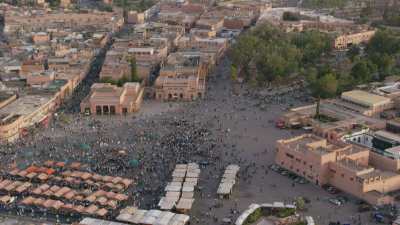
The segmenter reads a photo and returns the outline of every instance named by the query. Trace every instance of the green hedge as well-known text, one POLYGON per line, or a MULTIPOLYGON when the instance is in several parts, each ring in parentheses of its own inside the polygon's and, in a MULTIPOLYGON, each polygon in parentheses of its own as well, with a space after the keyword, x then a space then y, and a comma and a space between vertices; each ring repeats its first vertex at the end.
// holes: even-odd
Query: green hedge
POLYGON ((263 208, 259 208, 257 209, 256 209, 253 213, 248 216, 243 224, 244 225, 250 225, 255 222, 263 216, 262 209, 263 208))
POLYGON ((277 217, 281 218, 285 218, 289 216, 294 215, 296 210, 293 208, 282 208, 284 209, 280 209, 276 215, 277 217))
MULTIPOLYGON (((270 216, 266 214, 268 213, 263 212, 263 210, 260 206, 260 208, 256 209, 253 213, 248 216, 243 224, 244 225, 250 225, 257 221, 258 220, 263 216, 270 216)), ((270 214, 273 215, 274 215, 280 218, 285 218, 289 216, 294 215, 296 211, 296 209, 292 208, 282 208, 273 213, 270 214)), ((303 225, 301 221, 300 223, 293 225, 303 225)))

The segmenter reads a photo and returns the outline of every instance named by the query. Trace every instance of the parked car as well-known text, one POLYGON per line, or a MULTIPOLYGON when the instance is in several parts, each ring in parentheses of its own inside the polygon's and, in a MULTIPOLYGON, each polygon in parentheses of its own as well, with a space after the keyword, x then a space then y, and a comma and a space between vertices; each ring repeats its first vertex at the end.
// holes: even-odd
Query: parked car
POLYGON ((346 196, 339 196, 335 198, 338 200, 343 204, 347 203, 349 200, 346 196))
POLYGON ((304 178, 300 177, 299 180, 298 178, 296 182, 300 184, 306 184, 310 182, 304 178))
POLYGON ((341 201, 337 200, 339 199, 334 198, 330 198, 329 201, 331 203, 335 205, 340 206, 342 205, 341 201))
POLYGON ((340 191, 334 187, 331 186, 326 189, 330 194, 336 194, 340 193, 340 191))
POLYGON ((289 172, 285 170, 284 170, 280 172, 281 175, 286 176, 290 173, 289 172))
POLYGON ((270 169, 276 172, 278 172, 280 169, 281 168, 277 165, 273 164, 269 166, 270 169))

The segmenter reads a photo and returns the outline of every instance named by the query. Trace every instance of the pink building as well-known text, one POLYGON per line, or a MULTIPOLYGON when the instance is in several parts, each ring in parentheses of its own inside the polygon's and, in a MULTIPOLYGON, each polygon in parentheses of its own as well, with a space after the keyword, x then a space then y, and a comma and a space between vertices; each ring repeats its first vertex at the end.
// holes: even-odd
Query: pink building
POLYGON ((399 160, 393 159, 387 157, 376 153, 370 152, 370 150, 353 145, 342 143, 329 143, 326 139, 310 134, 300 136, 284 140, 277 140, 277 152, 275 162, 282 167, 287 169, 305 178, 316 185, 321 185, 329 184, 362 199, 371 204, 378 205, 389 204, 393 203, 393 198, 386 193, 400 189, 400 175, 398 171, 399 160))
POLYGON ((107 83, 96 83, 91 87, 91 91, 89 95, 81 102, 81 112, 86 114, 101 115, 124 115, 135 112, 139 110, 142 102, 143 96, 143 88, 140 84, 135 82, 136 83, 125 83, 123 87, 118 87, 114 85, 107 83))
POLYGON ((47 33, 43 32, 39 32, 37 33, 36 33, 32 35, 32 39, 33 43, 38 44, 46 43, 50 41, 50 37, 47 33))

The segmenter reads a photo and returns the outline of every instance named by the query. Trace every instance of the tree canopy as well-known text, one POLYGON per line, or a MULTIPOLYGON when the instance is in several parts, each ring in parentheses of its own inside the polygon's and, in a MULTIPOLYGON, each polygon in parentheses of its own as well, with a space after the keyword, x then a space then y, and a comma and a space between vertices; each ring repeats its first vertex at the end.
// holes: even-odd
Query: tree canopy
POLYGON ((229 55, 239 74, 244 74, 247 79, 254 78, 260 82, 270 82, 284 78, 293 75, 298 74, 306 64, 316 63, 322 55, 329 53, 331 49, 331 42, 328 35, 315 31, 307 31, 299 33, 286 33, 276 28, 266 25, 261 25, 241 36, 233 47, 229 55), (249 73, 252 68, 257 73, 249 73), (251 75, 256 76, 251 78, 251 75))
POLYGON ((346 4, 351 0, 303 0, 302 5, 302 6, 310 8, 342 8, 346 6, 346 4))
POLYGON ((400 36, 398 32, 386 30, 379 30, 367 45, 362 44, 353 46, 344 54, 332 52, 332 39, 330 35, 316 30, 309 30, 301 32, 285 32, 268 24, 264 24, 254 28, 241 35, 229 52, 229 56, 232 62, 232 79, 241 76, 246 80, 260 84, 270 84, 275 81, 283 81, 300 76, 306 77, 313 95, 318 98, 328 98, 352 89, 357 85, 383 80, 386 76, 400 74, 400 36))

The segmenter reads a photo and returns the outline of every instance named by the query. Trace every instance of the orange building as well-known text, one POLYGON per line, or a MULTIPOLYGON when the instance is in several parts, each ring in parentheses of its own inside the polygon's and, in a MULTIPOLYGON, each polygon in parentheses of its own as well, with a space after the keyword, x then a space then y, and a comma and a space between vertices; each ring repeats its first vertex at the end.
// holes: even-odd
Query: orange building
POLYGON ((86 114, 99 115, 124 115, 136 112, 139 110, 142 102, 144 89, 139 83, 125 83, 123 87, 118 87, 114 85, 107 83, 95 83, 91 88, 91 92, 81 103, 81 112, 86 114))
POLYGON ((375 35, 376 31, 377 30, 361 30, 363 31, 355 32, 351 32, 347 34, 343 34, 338 36, 334 39, 334 41, 333 45, 335 49, 346 49, 352 46, 353 45, 357 45, 362 43, 366 43, 375 35))
POLYGON ((46 43, 50 41, 50 37, 47 33, 43 32, 39 32, 37 33, 36 33, 32 35, 32 39, 33 43, 38 44, 46 43))
POLYGON ((391 158, 372 152, 368 149, 341 142, 329 143, 326 139, 310 134, 300 136, 284 140, 277 140, 277 152, 275 162, 280 166, 302 176, 311 182, 317 185, 321 185, 329 184, 362 199, 371 204, 378 205, 391 204, 395 200, 386 193, 400 189, 400 175, 398 171, 399 160, 391 158))
POLYGON ((161 68, 159 77, 156 79, 155 86, 155 98, 161 100, 184 100, 188 101, 203 97, 205 92, 205 87, 206 77, 208 73, 208 64, 201 60, 201 56, 182 56, 179 52, 170 55, 165 66, 161 68))
POLYGON ((45 94, 47 95, 27 95, 21 96, 10 103, 4 107, 0 109, 0 142, 3 143, 12 142, 16 140, 22 136, 27 132, 28 127, 45 122, 50 115, 49 114, 54 110, 55 106, 55 97, 52 95, 45 94))

